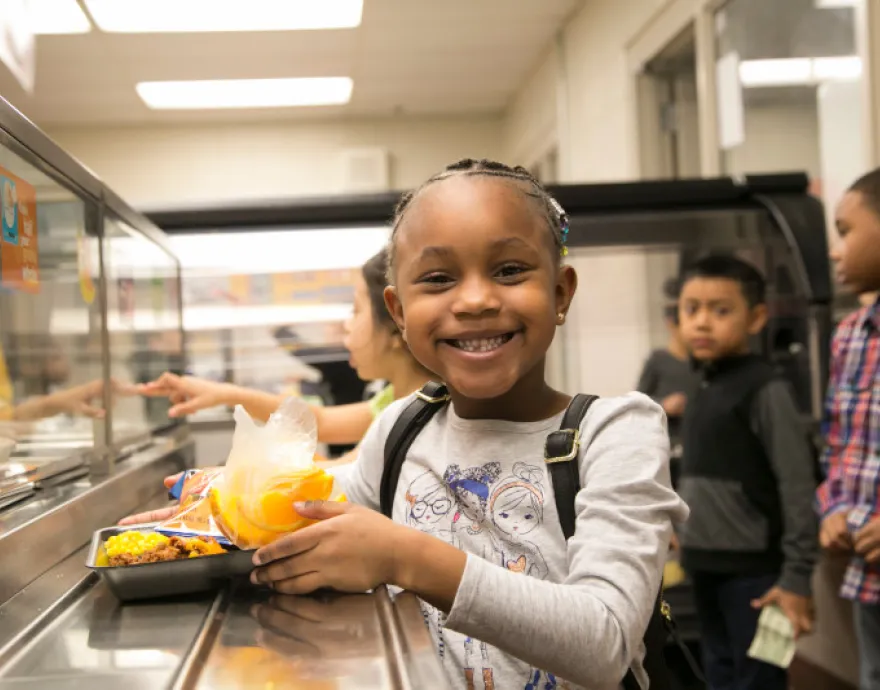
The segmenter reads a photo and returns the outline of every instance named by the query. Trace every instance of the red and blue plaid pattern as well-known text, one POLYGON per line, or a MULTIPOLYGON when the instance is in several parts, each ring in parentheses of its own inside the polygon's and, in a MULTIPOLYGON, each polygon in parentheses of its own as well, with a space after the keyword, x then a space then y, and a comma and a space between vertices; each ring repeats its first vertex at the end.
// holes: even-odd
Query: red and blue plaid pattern
MULTIPOLYGON (((845 510, 850 531, 854 532, 873 519, 880 519, 880 378, 880 301, 851 315, 840 324, 832 341, 830 378, 823 422, 825 445, 822 461, 826 479, 816 492, 820 517, 845 510)), ((880 602, 880 564, 866 564, 863 559, 854 556, 847 570, 840 593, 845 598, 871 604, 880 602)))

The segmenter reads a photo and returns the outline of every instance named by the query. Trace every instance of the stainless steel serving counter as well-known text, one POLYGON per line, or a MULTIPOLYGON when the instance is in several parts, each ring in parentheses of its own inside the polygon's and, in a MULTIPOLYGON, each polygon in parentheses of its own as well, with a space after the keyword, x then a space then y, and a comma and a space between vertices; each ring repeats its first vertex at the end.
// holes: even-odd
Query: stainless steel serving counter
POLYGON ((111 475, 99 479, 85 478, 39 491, 36 497, 0 514, 0 690, 8 688, 256 688, 274 690, 285 688, 415 690, 447 687, 415 597, 405 593, 392 600, 384 587, 366 595, 326 595, 306 598, 278 595, 244 581, 230 583, 222 590, 201 595, 128 604, 119 603, 97 575, 85 567, 87 545, 93 530, 112 524, 122 515, 168 502, 161 479, 192 462, 192 440, 167 437, 116 465, 111 475))

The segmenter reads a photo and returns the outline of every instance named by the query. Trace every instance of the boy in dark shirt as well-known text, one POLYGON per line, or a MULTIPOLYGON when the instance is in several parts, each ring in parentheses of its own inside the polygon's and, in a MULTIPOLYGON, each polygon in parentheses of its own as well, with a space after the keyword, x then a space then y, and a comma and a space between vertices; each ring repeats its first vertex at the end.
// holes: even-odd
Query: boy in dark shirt
POLYGON ((777 605, 792 623, 796 636, 812 629, 810 580, 817 553, 817 524, 811 508, 815 482, 809 442, 789 387, 763 358, 749 353, 749 337, 762 331, 767 319, 764 280, 755 268, 732 256, 713 256, 698 261, 684 272, 679 307, 682 334, 703 380, 684 417, 682 474, 678 490, 690 507, 692 514, 680 533, 683 566, 692 578, 707 679, 712 690, 786 690, 787 671, 747 657, 747 651, 756 633, 760 608, 777 605))

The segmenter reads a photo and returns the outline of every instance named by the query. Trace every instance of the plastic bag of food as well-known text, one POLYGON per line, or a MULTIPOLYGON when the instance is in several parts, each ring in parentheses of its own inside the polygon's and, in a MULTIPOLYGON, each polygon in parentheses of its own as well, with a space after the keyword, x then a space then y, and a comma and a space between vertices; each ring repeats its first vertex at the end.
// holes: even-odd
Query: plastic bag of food
POLYGON ((170 491, 171 495, 179 500, 179 506, 174 515, 157 525, 154 531, 169 536, 194 537, 211 537, 226 545, 231 543, 218 526, 213 515, 210 499, 210 491, 213 484, 222 476, 223 468, 215 467, 185 471, 170 491))
POLYGON ((314 415, 306 404, 291 397, 269 419, 265 425, 258 425, 241 406, 236 407, 234 415, 236 426, 230 455, 220 476, 212 483, 209 491, 212 514, 217 526, 232 543, 243 549, 258 548, 273 541, 283 534, 295 531, 312 523, 294 511, 294 501, 326 500, 332 497, 334 482, 332 476, 316 466, 314 460, 317 443, 317 430, 314 415))

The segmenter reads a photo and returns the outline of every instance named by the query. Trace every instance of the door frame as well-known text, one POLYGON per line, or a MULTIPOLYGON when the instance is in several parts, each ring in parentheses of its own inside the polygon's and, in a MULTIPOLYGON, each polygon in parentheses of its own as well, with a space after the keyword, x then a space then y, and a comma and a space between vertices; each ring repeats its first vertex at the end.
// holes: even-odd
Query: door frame
POLYGON ((653 137, 655 133, 641 126, 642 111, 656 112, 660 102, 651 102, 650 91, 644 84, 644 72, 648 63, 685 31, 693 26, 695 44, 700 173, 703 177, 714 177, 720 174, 720 156, 718 146, 716 94, 714 12, 723 3, 718 0, 670 0, 650 18, 626 45, 631 99, 636 116, 631 119, 632 136, 639 142, 636 167, 641 178, 650 173, 651 159, 663 145, 653 137))

